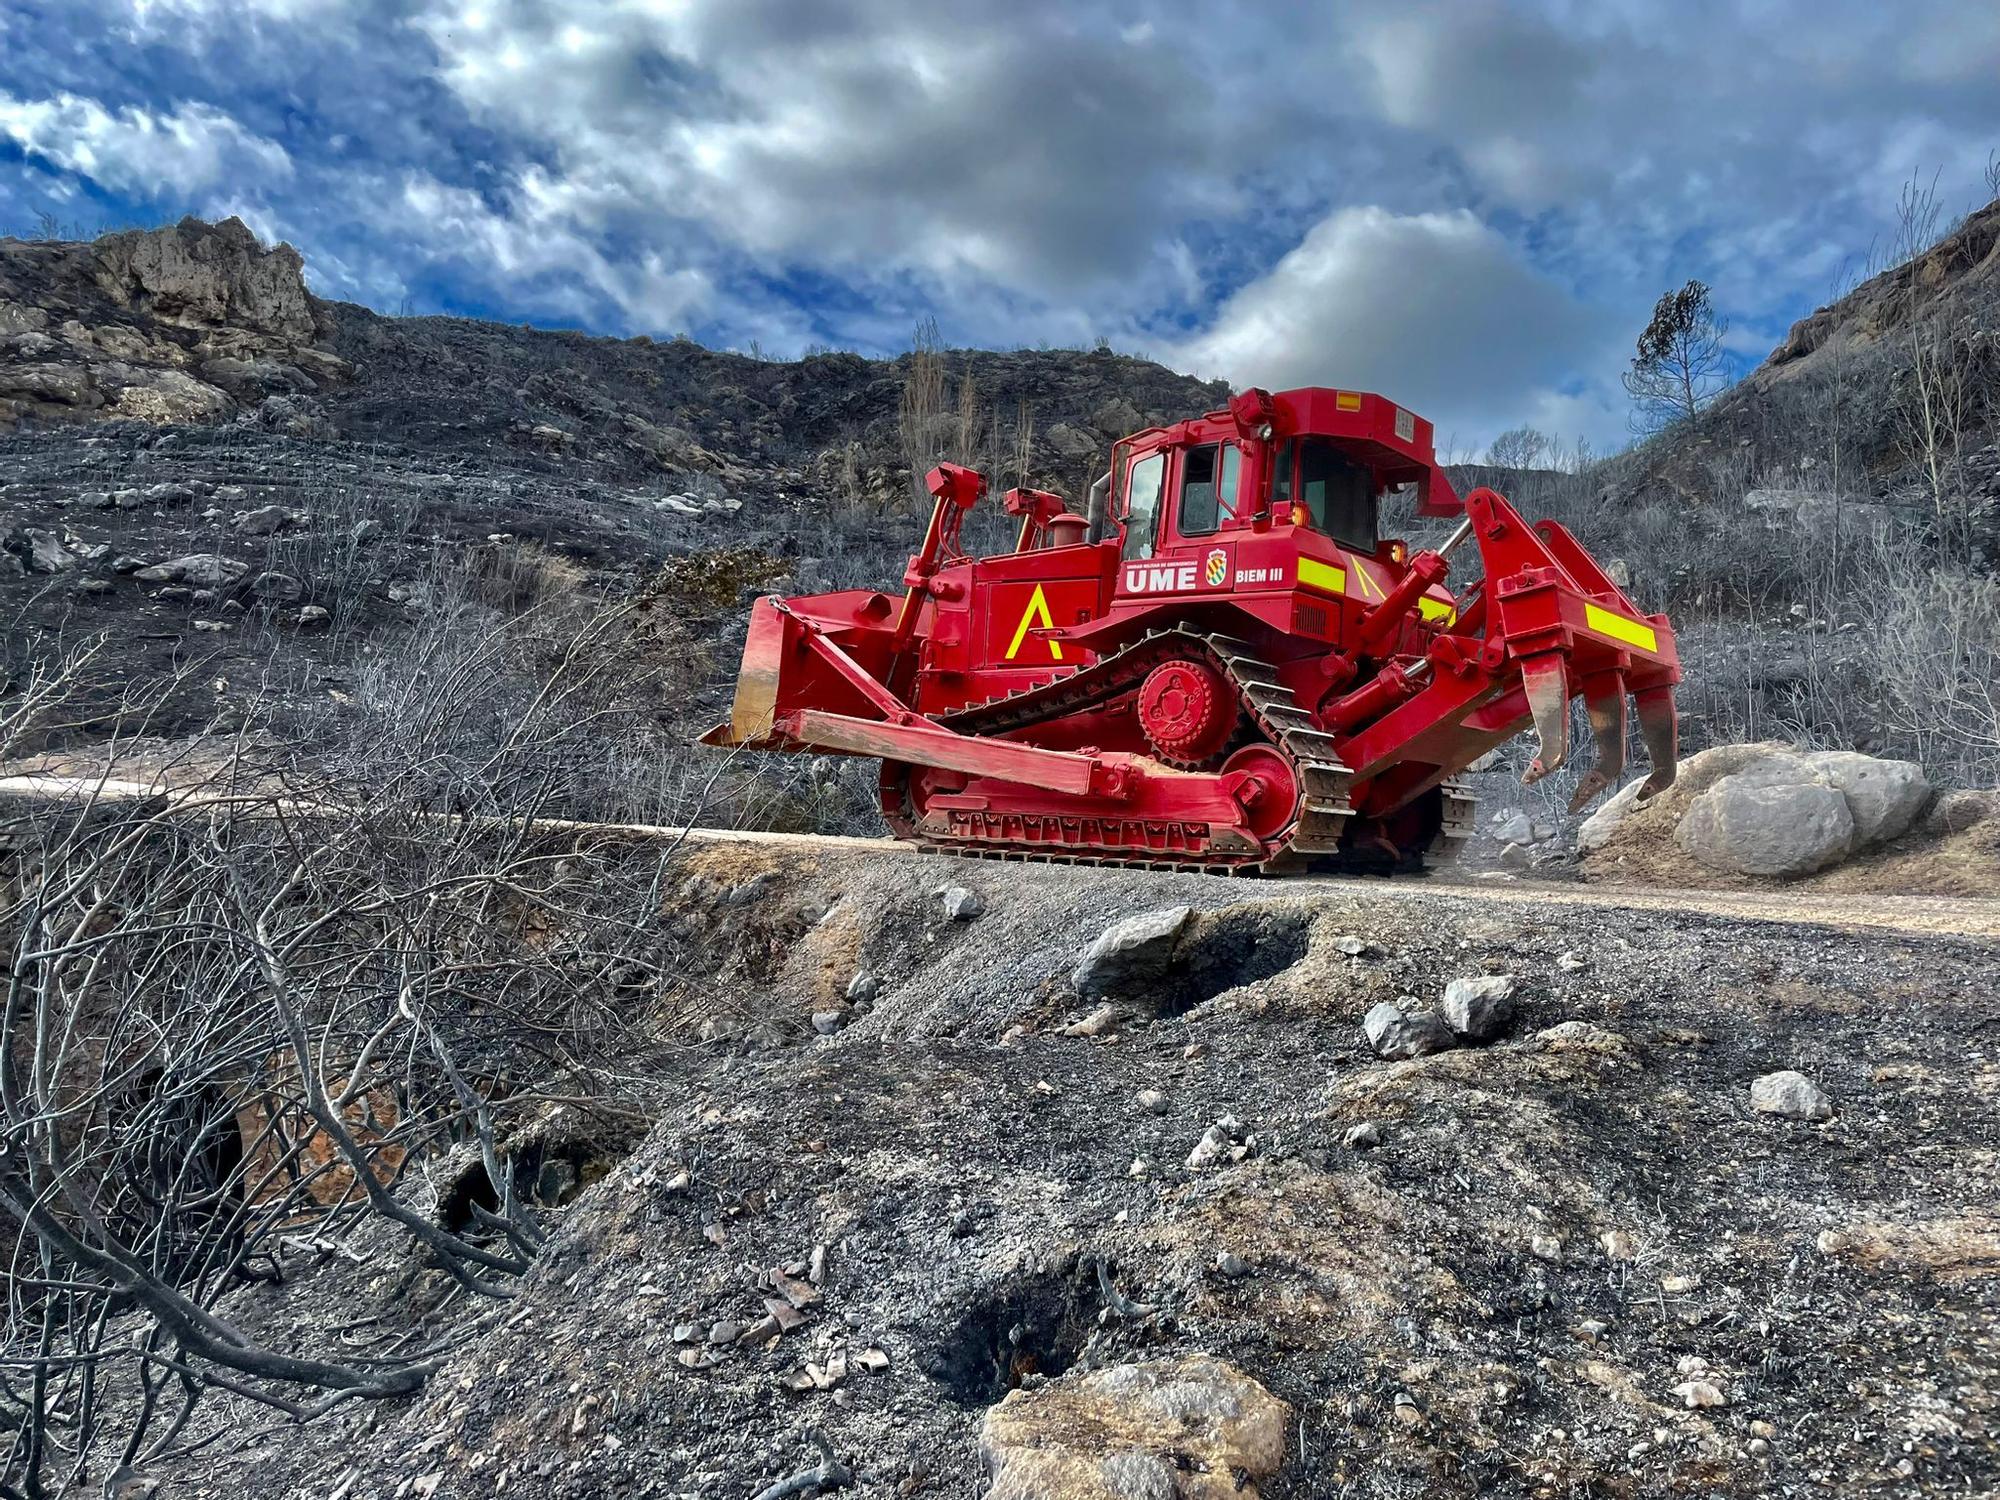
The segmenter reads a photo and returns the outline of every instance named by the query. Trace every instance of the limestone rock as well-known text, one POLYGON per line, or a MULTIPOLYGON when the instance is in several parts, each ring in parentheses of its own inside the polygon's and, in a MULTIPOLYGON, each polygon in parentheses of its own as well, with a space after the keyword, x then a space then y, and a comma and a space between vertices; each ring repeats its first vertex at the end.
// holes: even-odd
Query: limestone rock
POLYGON ((986 904, 976 892, 962 886, 951 886, 940 893, 947 917, 954 921, 969 922, 983 913, 986 904))
POLYGON ((1753 770, 1725 777, 1693 801, 1675 831, 1676 842, 1688 854, 1709 867, 1737 874, 1790 877, 1814 873, 1842 860, 1855 844, 1855 822, 1845 797, 1833 787, 1816 781, 1780 782, 1763 779, 1770 773, 1753 770))
POLYGON ((1512 1018, 1514 982, 1509 976, 1477 976, 1454 979, 1447 986, 1440 1009, 1443 1020, 1457 1035, 1479 1041, 1491 1041, 1504 1034, 1512 1018))
POLYGON ((231 586, 239 580, 247 570, 247 564, 212 553, 188 555, 137 570, 133 576, 141 582, 188 586, 196 588, 217 589, 231 586))
POLYGON ((1382 1058, 1394 1060, 1413 1058, 1451 1049, 1457 1043, 1450 1029, 1436 1014, 1421 1011, 1407 1012, 1395 1002, 1383 1001, 1372 1007, 1363 1019, 1363 1030, 1371 1047, 1382 1058))
POLYGON ((1758 1112, 1794 1120, 1823 1121, 1833 1118, 1834 1110, 1829 1098, 1810 1080, 1794 1070, 1783 1070, 1758 1077, 1750 1086, 1750 1104, 1758 1112))
POLYGON ((1136 406, 1122 397, 1114 397, 1100 405, 1091 415, 1091 425, 1099 432, 1113 438, 1121 438, 1139 431, 1145 424, 1144 416, 1136 406))
POLYGON ((279 571, 266 571, 256 576, 251 585, 251 591, 257 599, 272 603, 290 603, 300 598, 304 592, 304 586, 296 577, 279 571))
POLYGON ((0 367, 0 395, 72 407, 87 407, 99 404, 101 399, 87 370, 77 365, 49 363, 16 365, 0 367))
POLYGON ((1035 1391, 1015 1391, 985 1414, 979 1446, 992 1481, 986 1500, 1256 1500, 1258 1482, 1276 1474, 1287 1456, 1290 1408, 1236 1368, 1205 1354, 1068 1374, 1035 1391))
POLYGON ((108 235, 93 245, 96 284, 114 304, 181 325, 246 328, 294 342, 310 343, 319 331, 304 282, 302 257, 288 244, 265 249, 238 217, 212 225, 191 217, 170 228, 108 235))
POLYGON ((233 519, 234 528, 245 535, 256 536, 270 535, 284 528, 289 518, 283 506, 268 505, 238 514, 233 519))
POLYGON ((1061 456, 1068 459, 1081 459, 1093 457, 1107 446, 1098 436, 1071 424, 1057 423, 1048 430, 1045 441, 1061 456))
POLYGON ((1177 943, 1192 917, 1191 908, 1184 905, 1130 916, 1105 930, 1086 951, 1071 975, 1078 993, 1087 997, 1128 993, 1165 977, 1177 943))
POLYGON ((1922 767, 1912 762, 1878 758, 1851 751, 1829 751, 1810 754, 1806 761, 1845 797, 1854 824, 1856 849, 1898 837, 1909 829, 1929 803, 1933 792, 1922 767))
POLYGON ((177 370, 132 371, 128 383, 119 389, 104 414, 109 417, 161 426, 212 422, 224 416, 233 408, 229 397, 216 387, 177 370))
POLYGON ((1644 783, 1643 779, 1634 779, 1618 791, 1579 826, 1577 833, 1577 848, 1586 854, 1601 848, 1640 804, 1639 795, 1644 783))

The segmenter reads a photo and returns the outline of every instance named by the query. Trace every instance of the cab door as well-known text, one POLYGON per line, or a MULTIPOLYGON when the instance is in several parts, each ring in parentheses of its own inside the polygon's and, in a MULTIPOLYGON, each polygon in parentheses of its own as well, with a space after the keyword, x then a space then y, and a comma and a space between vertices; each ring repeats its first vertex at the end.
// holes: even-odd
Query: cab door
POLYGON ((1129 466, 1121 518, 1123 526, 1122 557, 1126 562, 1144 561, 1153 557, 1161 545, 1162 499, 1166 489, 1167 450, 1159 450, 1136 459, 1129 466))

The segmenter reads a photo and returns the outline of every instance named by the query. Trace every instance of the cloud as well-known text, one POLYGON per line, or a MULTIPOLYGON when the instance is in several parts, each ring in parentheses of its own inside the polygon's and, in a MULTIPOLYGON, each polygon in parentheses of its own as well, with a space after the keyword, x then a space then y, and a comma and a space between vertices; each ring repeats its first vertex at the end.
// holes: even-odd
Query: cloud
POLYGON ((1600 371, 1607 333, 1603 317, 1524 265, 1506 240, 1466 210, 1401 216, 1376 207, 1353 207, 1331 212, 1267 273, 1232 295, 1218 310, 1212 326, 1174 351, 1183 365, 1269 388, 1319 384, 1374 389, 1478 441, 1515 421, 1535 403, 1574 416, 1577 405, 1553 399, 1561 388, 1600 371))
POLYGON ((8 139, 25 152, 113 191, 151 199, 199 194, 222 183, 245 177, 272 184, 292 176, 290 155, 278 144, 246 130, 228 114, 204 103, 187 103, 162 112, 134 106, 114 111, 91 99, 64 92, 45 99, 25 99, 0 90, 0 139, 8 139))
POLYGON ((1184 48, 1077 22, 1072 7, 1032 0, 995 25, 987 8, 964 1, 921 7, 866 0, 841 5, 712 3, 648 6, 606 0, 435 0, 415 22, 438 51, 440 79, 480 123, 523 140, 560 178, 579 221, 686 219, 768 265, 790 262, 928 275, 941 283, 982 282, 1047 296, 1106 291, 1166 254, 1167 231, 1181 217, 1229 208, 1234 196, 1224 140, 1214 126, 1215 87, 1184 48))
POLYGON ((1222 29, 1189 0, 509 0, 0 0, 0 214, 122 219, 237 208, 303 248, 321 286, 383 305, 554 317, 609 332, 672 332, 788 352, 816 342, 890 353, 931 313, 950 342, 993 345, 1113 343, 1274 379, 1267 366, 1334 361, 1323 377, 1390 386, 1449 430, 1576 423, 1601 440, 1623 434, 1618 372, 1659 291, 1698 275, 1743 332, 1739 352, 1822 301, 1854 261, 1890 239, 1897 187, 1938 167, 1948 212, 1958 210, 2000 133, 2000 10, 1989 1, 1689 0, 1669 14, 1651 0, 1442 0, 1245 12, 1222 29))

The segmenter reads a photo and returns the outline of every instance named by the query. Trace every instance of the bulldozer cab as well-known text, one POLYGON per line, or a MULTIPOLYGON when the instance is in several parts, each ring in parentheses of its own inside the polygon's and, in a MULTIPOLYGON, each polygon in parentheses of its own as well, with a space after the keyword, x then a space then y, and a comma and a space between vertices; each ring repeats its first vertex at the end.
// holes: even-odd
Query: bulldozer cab
POLYGON ((1260 396, 1283 423, 1265 420, 1246 432, 1235 409, 1133 436, 1119 444, 1114 456, 1114 517, 1120 529, 1120 557, 1133 564, 1234 533, 1293 530, 1308 547, 1315 536, 1359 554, 1372 555, 1380 545, 1378 518, 1381 496, 1393 486, 1416 484, 1424 514, 1453 514, 1458 501, 1430 456, 1428 426, 1379 397, 1332 391, 1310 390, 1260 396))

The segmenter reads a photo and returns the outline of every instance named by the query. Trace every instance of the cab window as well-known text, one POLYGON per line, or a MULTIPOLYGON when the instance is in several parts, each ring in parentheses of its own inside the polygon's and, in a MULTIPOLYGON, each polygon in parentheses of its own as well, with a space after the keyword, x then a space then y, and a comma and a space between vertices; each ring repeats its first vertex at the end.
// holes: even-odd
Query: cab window
POLYGON ((1376 549, 1376 507, 1372 471, 1345 458, 1333 444, 1322 440, 1308 439, 1299 443, 1297 503, 1314 527, 1344 545, 1369 554, 1376 549))
POLYGON ((1182 536, 1204 535, 1216 531, 1224 514, 1234 515, 1240 474, 1240 453, 1233 443, 1189 449, 1184 455, 1178 516, 1178 530, 1182 536))
POLYGON ((1154 556, 1165 454, 1156 452, 1137 461, 1130 467, 1122 555, 1129 560, 1142 560, 1154 556))

